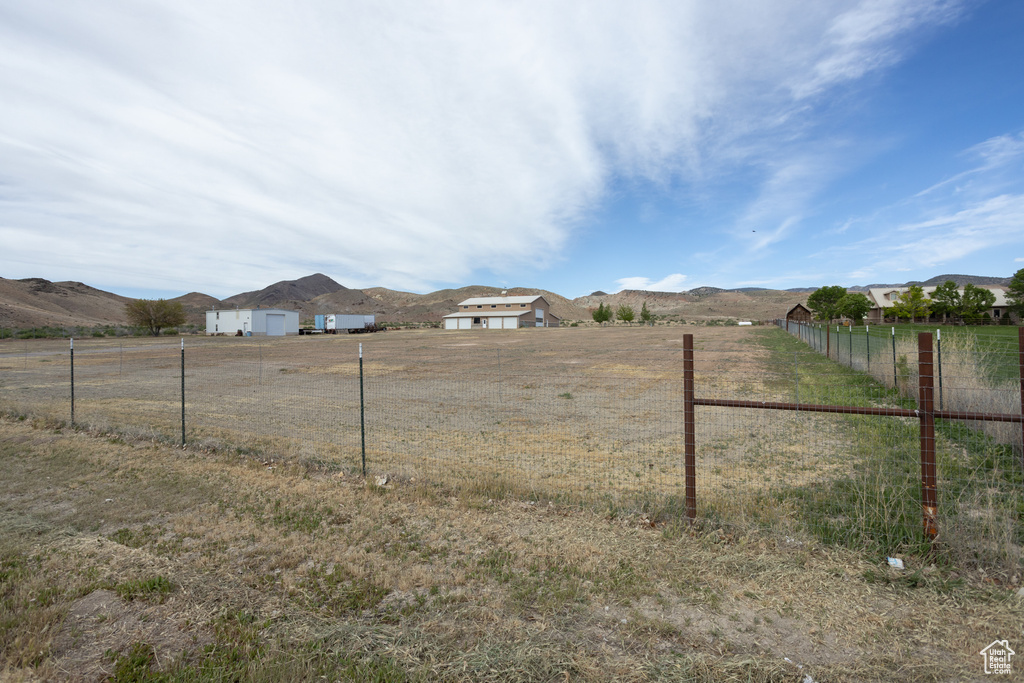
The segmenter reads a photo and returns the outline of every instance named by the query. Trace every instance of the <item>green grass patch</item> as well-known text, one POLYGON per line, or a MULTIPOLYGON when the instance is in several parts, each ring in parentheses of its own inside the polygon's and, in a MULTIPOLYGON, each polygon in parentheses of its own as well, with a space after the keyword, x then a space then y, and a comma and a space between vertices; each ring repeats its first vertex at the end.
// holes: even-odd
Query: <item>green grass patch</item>
POLYGON ((321 568, 314 568, 300 583, 304 598, 310 608, 330 616, 344 616, 375 607, 385 598, 389 591, 368 577, 358 577, 340 565, 335 565, 329 572, 321 568))
MULTIPOLYGON (((778 505, 785 500, 797 500, 804 524, 823 542, 864 549, 874 556, 897 553, 926 554, 930 549, 923 536, 921 496, 920 433, 919 421, 884 417, 848 415, 829 418, 841 422, 844 439, 848 444, 842 457, 849 470, 825 482, 774 490, 770 494, 778 505)), ((1024 542, 1024 507, 1019 494, 1024 478, 1016 451, 961 421, 936 420, 936 437, 940 538, 935 559, 1008 566, 1011 574, 1020 561, 1014 548, 1024 542)), ((807 345, 780 330, 766 330, 757 335, 757 343, 772 352, 777 383, 799 385, 800 402, 855 406, 888 405, 914 409, 917 403, 865 374, 821 357, 806 354, 807 345), (799 354, 798 362, 788 360, 799 354)), ((906 360, 896 368, 900 378, 910 374, 914 360, 906 360)), ((985 334, 1002 333, 1004 328, 984 328, 985 334)))
POLYGON ((172 590, 172 583, 162 575, 148 578, 120 583, 114 586, 114 590, 123 600, 132 601, 139 599, 149 600, 162 603, 172 590))

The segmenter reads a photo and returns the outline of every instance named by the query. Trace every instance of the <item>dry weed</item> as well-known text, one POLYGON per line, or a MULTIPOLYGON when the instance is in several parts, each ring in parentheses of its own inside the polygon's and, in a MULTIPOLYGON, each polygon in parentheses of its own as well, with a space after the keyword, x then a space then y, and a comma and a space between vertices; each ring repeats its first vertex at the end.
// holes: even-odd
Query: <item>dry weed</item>
POLYGON ((972 575, 920 565, 898 573, 848 550, 823 548, 806 535, 680 524, 677 516, 643 515, 614 507, 604 513, 562 505, 503 480, 460 493, 423 482, 393 477, 385 486, 369 486, 352 474, 316 474, 299 467, 268 465, 258 460, 192 453, 143 442, 120 443, 79 433, 55 433, 13 421, 0 421, 0 462, 6 475, 0 486, 6 509, 0 523, 5 573, 0 590, 6 624, 2 666, 10 677, 71 678, 76 670, 101 678, 134 653, 155 653, 152 670, 185 673, 204 663, 228 666, 241 678, 360 678, 444 680, 791 680, 809 672, 816 680, 961 679, 981 673, 976 652, 993 639, 1012 636, 1024 613, 1012 592, 972 575), (157 585, 154 576, 166 578, 171 592, 152 599, 117 597, 117 586, 157 585))

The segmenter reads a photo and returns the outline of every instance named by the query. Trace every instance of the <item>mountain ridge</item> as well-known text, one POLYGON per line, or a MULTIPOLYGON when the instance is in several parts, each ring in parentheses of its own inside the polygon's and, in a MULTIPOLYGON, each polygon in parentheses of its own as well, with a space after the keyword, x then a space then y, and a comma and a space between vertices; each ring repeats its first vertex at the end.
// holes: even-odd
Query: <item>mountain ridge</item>
MULTIPOLYGON (((420 294, 379 287, 349 289, 320 272, 299 279, 278 281, 262 289, 239 293, 222 300, 200 292, 192 292, 169 300, 182 303, 190 324, 205 325, 205 312, 213 308, 283 308, 300 311, 300 320, 307 321, 317 314, 330 313, 374 314, 380 322, 438 323, 444 315, 455 311, 458 303, 469 297, 511 295, 541 295, 549 302, 553 314, 566 321, 590 319, 590 312, 602 304, 612 307, 631 306, 637 314, 644 304, 655 315, 685 320, 702 320, 725 317, 739 319, 766 320, 784 315, 794 304, 803 303, 816 288, 777 290, 754 287, 734 288, 699 287, 682 292, 658 292, 642 290, 624 290, 610 294, 600 291, 572 299, 538 288, 473 285, 420 294)), ((19 328, 50 326, 90 326, 128 323, 123 306, 132 299, 78 282, 68 281, 51 282, 42 278, 0 279, 0 326, 19 328)), ((848 292, 882 287, 931 286, 951 280, 958 284, 1007 285, 1011 278, 944 273, 922 282, 847 287, 848 292)))

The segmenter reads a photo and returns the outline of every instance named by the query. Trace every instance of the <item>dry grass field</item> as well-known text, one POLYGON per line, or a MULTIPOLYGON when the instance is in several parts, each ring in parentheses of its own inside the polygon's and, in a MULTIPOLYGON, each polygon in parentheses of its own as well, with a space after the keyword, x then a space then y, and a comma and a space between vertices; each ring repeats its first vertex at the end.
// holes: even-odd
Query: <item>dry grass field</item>
MULTIPOLYGON (((682 480, 682 337, 697 331, 698 384, 702 392, 738 392, 747 397, 772 398, 763 368, 767 353, 749 342, 749 329, 661 326, 653 328, 522 330, 501 333, 422 330, 372 335, 280 339, 190 338, 186 340, 186 442, 197 448, 242 448, 270 459, 286 459, 351 473, 362 469, 358 344, 363 344, 367 472, 451 483, 492 479, 553 495, 590 499, 678 495, 682 480)), ((181 438, 180 348, 166 340, 133 341, 128 348, 116 340, 77 340, 75 363, 75 422, 83 428, 175 441, 181 438)), ((68 342, 12 342, 0 348, 0 408, 64 421, 71 419, 68 342)), ((715 466, 703 468, 708 488, 763 486, 764 462, 752 460, 750 434, 766 416, 706 409, 700 455, 715 466)), ((783 415, 770 418, 774 430, 788 439, 810 420, 783 415)), ((801 445, 770 475, 808 478, 800 463, 801 445)))
POLYGON ((373 335, 279 339, 186 338, 186 449, 180 449, 181 346, 169 340, 75 340, 75 426, 71 428, 67 342, 0 342, 0 455, 5 473, 0 517, 0 643, 4 676, 16 680, 708 680, 961 680, 982 677, 979 650, 993 640, 1020 636, 1020 501, 1012 452, 975 434, 940 433, 942 536, 933 556, 920 548, 916 426, 912 420, 717 408, 697 408, 698 525, 682 523, 682 338, 694 333, 699 397, 893 405, 903 399, 816 357, 779 330, 659 325, 652 328, 575 328, 497 332, 404 331, 373 335), (363 345, 367 479, 361 476, 359 344, 363 345), (907 570, 888 569, 885 554, 904 556, 907 570))
POLYGON ((1014 592, 992 582, 982 573, 926 564, 898 572, 857 551, 822 545, 810 536, 755 529, 725 530, 704 524, 691 529, 675 520, 659 521, 639 512, 618 514, 472 489, 453 490, 400 480, 380 488, 348 474, 315 471, 295 464, 268 466, 258 459, 181 450, 149 441, 109 438, 6 419, 0 422, 0 500, 0 675, 6 680, 295 680, 802 681, 983 679, 979 650, 995 638, 1017 639, 1024 610, 1014 592))

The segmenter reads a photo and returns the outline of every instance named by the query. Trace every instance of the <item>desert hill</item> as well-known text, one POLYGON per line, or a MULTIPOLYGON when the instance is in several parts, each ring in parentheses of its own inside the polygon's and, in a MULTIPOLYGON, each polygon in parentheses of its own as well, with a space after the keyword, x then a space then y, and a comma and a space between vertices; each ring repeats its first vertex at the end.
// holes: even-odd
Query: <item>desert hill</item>
POLYGON ((347 289, 328 276, 319 273, 294 280, 277 282, 261 290, 236 294, 221 301, 222 306, 226 308, 283 308, 288 302, 307 302, 321 295, 332 293, 347 289))
POLYGON ((624 290, 614 294, 597 293, 573 300, 574 304, 588 311, 598 307, 602 303, 611 307, 614 312, 622 304, 632 308, 637 315, 645 303, 652 314, 659 316, 671 316, 686 320, 702 320, 718 318, 731 318, 749 320, 767 320, 782 316, 797 303, 805 303, 809 293, 749 288, 730 290, 708 287, 702 287, 682 292, 654 292, 635 290, 624 290))
POLYGON ((886 284, 871 284, 863 286, 847 287, 848 291, 855 292, 866 292, 870 289, 877 288, 895 288, 913 286, 920 286, 924 287, 941 285, 950 280, 956 283, 959 288, 967 284, 972 284, 980 286, 989 285, 1007 286, 1012 277, 1004 277, 977 276, 958 274, 937 275, 925 281, 912 281, 904 283, 886 284))
POLYGON ((93 288, 80 282, 52 282, 39 278, 32 278, 16 280, 0 278, 0 326, 19 328, 45 325, 62 326, 109 324, 116 324, 124 321, 124 304, 131 299, 93 288))
MULTIPOLYGON (((195 291, 171 300, 183 303, 190 324, 204 325, 206 311, 212 308, 281 308, 300 311, 300 320, 307 323, 315 314, 336 313, 375 314, 379 322, 439 322, 444 315, 455 311, 459 302, 470 297, 500 296, 503 290, 497 287, 471 286, 419 294, 374 287, 363 290, 348 288, 320 273, 294 280, 277 282, 263 289, 234 295, 223 300, 195 291)), ((615 310, 622 305, 631 306, 637 315, 645 303, 654 315, 693 321, 727 318, 746 320, 767 320, 782 316, 796 303, 805 303, 813 288, 785 290, 752 288, 726 289, 703 287, 681 292, 661 292, 625 290, 610 295, 600 291, 571 300, 550 291, 518 287, 505 290, 510 296, 540 294, 550 302, 552 313, 567 322, 591 320, 591 312, 603 303, 615 310)), ((123 308, 129 298, 94 288, 79 282, 52 282, 40 278, 0 279, 0 327, 21 328, 48 326, 89 326, 128 323, 123 308)), ((909 284, 934 285, 953 279, 957 284, 1006 285, 1010 278, 963 275, 940 275, 921 283, 849 287, 849 291, 864 291, 869 287, 897 287, 909 284)))

